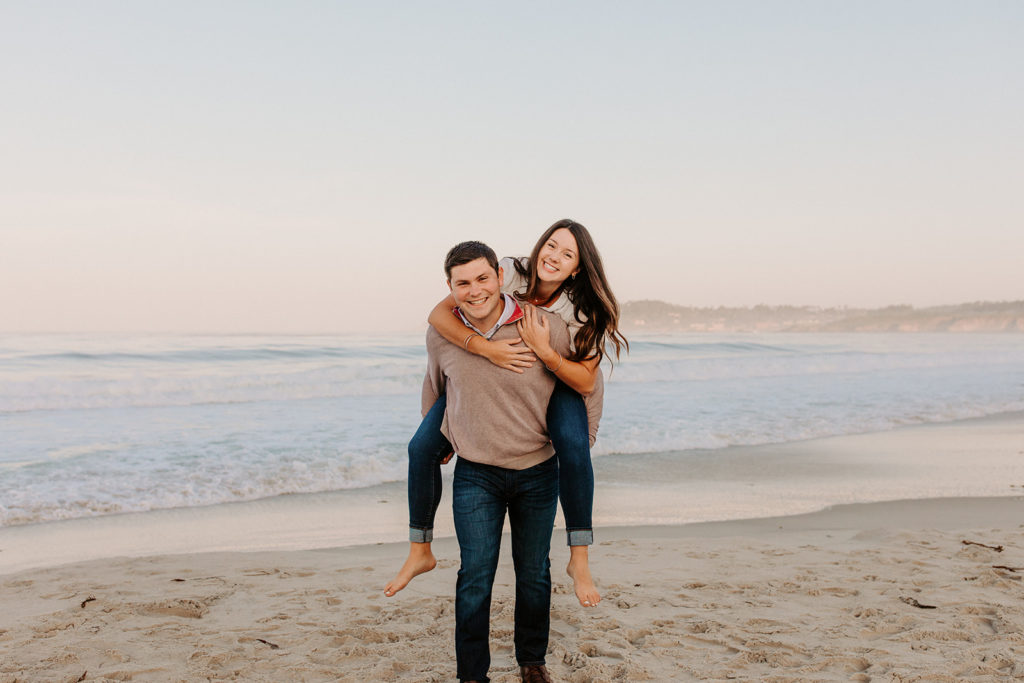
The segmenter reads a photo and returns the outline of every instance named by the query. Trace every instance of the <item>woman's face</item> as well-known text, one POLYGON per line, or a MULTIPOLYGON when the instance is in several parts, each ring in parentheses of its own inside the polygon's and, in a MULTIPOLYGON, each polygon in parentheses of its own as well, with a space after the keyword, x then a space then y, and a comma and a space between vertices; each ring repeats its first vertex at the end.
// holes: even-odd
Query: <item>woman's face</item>
POLYGON ((571 231, 565 228, 558 228, 549 238, 541 248, 536 266, 538 277, 541 281, 560 283, 576 273, 579 269, 579 259, 577 243, 571 231))

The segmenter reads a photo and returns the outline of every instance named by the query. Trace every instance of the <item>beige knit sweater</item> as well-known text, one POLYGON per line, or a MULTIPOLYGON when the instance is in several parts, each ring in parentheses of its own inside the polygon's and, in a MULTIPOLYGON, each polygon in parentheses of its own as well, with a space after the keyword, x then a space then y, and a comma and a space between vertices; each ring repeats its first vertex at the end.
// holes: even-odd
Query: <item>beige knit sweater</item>
MULTIPOLYGON (((442 392, 447 394, 447 401, 442 430, 459 456, 474 462, 518 470, 529 468, 550 458, 553 454, 546 427, 546 412, 556 378, 539 361, 519 374, 497 367, 484 358, 473 354, 449 342, 430 326, 426 338, 428 365, 422 395, 422 411, 425 416, 442 392)), ((595 391, 586 398, 591 445, 596 437, 603 403, 603 379, 599 371, 595 391)), ((548 320, 552 347, 564 356, 569 351, 569 338, 565 323, 556 315, 539 311, 548 320)), ((505 324, 493 335, 492 340, 519 337, 515 324, 505 324)))

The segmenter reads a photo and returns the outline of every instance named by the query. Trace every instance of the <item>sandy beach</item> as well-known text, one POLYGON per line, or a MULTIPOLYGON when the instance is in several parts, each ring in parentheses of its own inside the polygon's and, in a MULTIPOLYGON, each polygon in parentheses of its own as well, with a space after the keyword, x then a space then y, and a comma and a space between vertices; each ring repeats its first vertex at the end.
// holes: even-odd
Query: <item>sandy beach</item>
MULTIPOLYGON (((552 554, 555 589, 549 664, 555 679, 574 682, 646 680, 907 681, 1007 680, 1024 676, 1024 497, 925 500, 838 506, 822 512, 788 517, 674 526, 605 529, 593 555, 604 599, 595 610, 580 609, 563 572, 567 551, 559 545, 552 554)), ((98 560, 6 575, 0 582, 4 607, 0 621, 0 681, 144 680, 149 681, 245 680, 250 681, 454 681, 453 590, 458 562, 453 538, 435 544, 441 565, 390 600, 379 591, 404 556, 402 543, 321 550, 187 554, 98 560)), ((492 612, 493 681, 518 680, 511 648, 513 585, 508 561, 500 565, 492 612)))
MULTIPOLYGON (((515 646, 516 579, 508 514, 502 528, 462 476, 464 458, 523 469, 551 445, 546 481, 562 500, 553 518, 516 519, 522 617, 543 629, 544 545, 550 528, 551 616, 548 646, 519 630, 523 663, 540 659, 559 683, 650 681, 1024 683, 1024 211, 1021 199, 1024 2, 440 2, 4 2, 0 13, 6 71, 0 180, 0 683, 456 682, 457 506, 467 570, 501 543, 488 629, 465 580, 458 600, 461 671, 479 674, 479 641, 490 636, 490 682, 519 683, 515 646), (430 532, 437 563, 409 548, 410 524, 430 532), (595 535, 587 556, 566 545, 567 529, 595 535), (436 470, 442 436, 458 457, 436 470)), ((510 498, 529 495, 526 476, 485 472, 510 498)))

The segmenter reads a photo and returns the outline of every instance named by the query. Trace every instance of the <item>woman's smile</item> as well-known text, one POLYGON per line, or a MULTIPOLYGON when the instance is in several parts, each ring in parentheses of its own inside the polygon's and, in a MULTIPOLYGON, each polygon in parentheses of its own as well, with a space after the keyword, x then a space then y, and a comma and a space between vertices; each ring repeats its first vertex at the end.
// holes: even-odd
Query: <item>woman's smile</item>
POLYGON ((553 233, 541 249, 538 258, 537 274, 541 280, 558 282, 562 282, 575 273, 579 266, 578 247, 576 240, 571 231, 561 227, 553 233))

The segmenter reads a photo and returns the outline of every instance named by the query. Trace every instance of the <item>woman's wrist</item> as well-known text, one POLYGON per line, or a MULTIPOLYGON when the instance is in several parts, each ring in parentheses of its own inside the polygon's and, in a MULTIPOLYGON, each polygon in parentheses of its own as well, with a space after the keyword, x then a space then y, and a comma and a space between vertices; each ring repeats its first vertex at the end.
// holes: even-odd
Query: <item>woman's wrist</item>
POLYGON ((558 354, 558 359, 557 364, 553 368, 545 362, 545 367, 551 372, 556 375, 561 368, 564 362, 564 357, 558 354))
POLYGON ((538 353, 537 355, 549 371, 556 372, 560 365, 564 360, 560 353, 550 348, 548 351, 543 354, 538 353))
POLYGON ((472 353, 478 353, 478 351, 475 351, 473 346, 476 341, 483 338, 478 332, 472 332, 466 336, 463 345, 464 349, 472 353))

